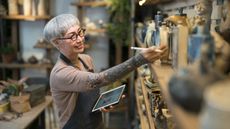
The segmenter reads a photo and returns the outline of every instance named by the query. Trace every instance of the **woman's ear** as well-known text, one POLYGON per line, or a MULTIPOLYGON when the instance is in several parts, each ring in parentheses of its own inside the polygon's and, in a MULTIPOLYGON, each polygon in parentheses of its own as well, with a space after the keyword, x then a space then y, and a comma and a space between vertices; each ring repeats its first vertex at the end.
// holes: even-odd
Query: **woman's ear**
POLYGON ((53 39, 52 42, 52 43, 59 51, 59 41, 55 39, 53 39))

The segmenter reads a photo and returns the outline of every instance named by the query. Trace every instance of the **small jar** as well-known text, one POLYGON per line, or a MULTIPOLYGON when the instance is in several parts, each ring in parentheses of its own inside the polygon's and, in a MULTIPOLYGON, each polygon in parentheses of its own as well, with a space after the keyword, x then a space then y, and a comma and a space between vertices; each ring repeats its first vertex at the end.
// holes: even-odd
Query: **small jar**
POLYGON ((24 0, 23 5, 23 9, 25 17, 26 16, 31 16, 32 14, 32 1, 30 0, 24 0))
POLYGON ((18 5, 17 0, 8 0, 8 15, 18 15, 18 5))
POLYGON ((38 11, 37 9, 38 15, 39 16, 45 16, 46 14, 45 0, 39 0, 38 7, 38 11))

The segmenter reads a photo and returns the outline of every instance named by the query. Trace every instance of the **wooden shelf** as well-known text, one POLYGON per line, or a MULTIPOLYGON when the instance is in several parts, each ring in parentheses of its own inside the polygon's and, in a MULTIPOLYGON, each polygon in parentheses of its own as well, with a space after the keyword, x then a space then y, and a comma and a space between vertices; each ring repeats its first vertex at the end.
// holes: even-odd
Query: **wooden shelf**
MULTIPOLYGON (((155 5, 165 3, 171 2, 171 0, 146 0, 146 1, 143 5, 143 6, 146 5, 155 5)), ((136 3, 139 3, 140 0, 136 0, 136 3)))
MULTIPOLYGON (((3 31, 7 31, 5 29, 10 29, 6 32, 9 32, 9 34, 3 34, 1 37, 2 40, 1 41, 7 40, 8 43, 10 41, 11 43, 19 53, 17 54, 21 55, 21 50, 20 46, 21 46, 19 41, 21 37, 21 31, 19 31, 20 27, 21 27, 19 23, 23 21, 27 21, 31 22, 38 21, 46 22, 52 18, 48 13, 41 16, 35 16, 31 14, 29 15, 25 15, 20 13, 16 15, 10 15, 0 16, 0 18, 7 22, 9 22, 5 28, 4 25, 5 24, 1 24, 2 29, 4 29, 3 31)), ((52 64, 19 64, 16 62, 12 64, 5 64, 2 62, 0 62, 0 66, 1 70, 0 71, 0 75, 1 79, 6 79, 9 77, 13 79, 20 79, 21 73, 22 72, 20 69, 30 68, 41 69, 45 69, 46 71, 47 77, 49 76, 50 72, 50 68, 54 67, 53 66, 52 64), (11 74, 7 75, 5 71, 6 68, 8 72, 9 70, 11 74)), ((35 48, 41 48, 45 49, 44 53, 47 59, 51 60, 51 48, 48 46, 38 46, 35 48)), ((29 30, 28 34, 29 32, 34 30, 29 29, 29 30)), ((32 24, 28 26, 27 25, 25 26, 30 27, 32 24)), ((30 36, 29 34, 26 39, 30 36)), ((49 0, 45 2, 50 2, 49 0)), ((4 43, 0 44, 3 45, 4 45, 4 43)))
POLYGON ((148 92, 150 92, 150 89, 147 88, 144 83, 144 78, 140 76, 139 77, 141 82, 141 86, 144 98, 146 109, 147 116, 149 123, 150 129, 155 129, 155 126, 154 121, 155 121, 152 115, 151 111, 150 107, 151 109, 151 107, 148 97, 148 92))
POLYGON ((94 37, 99 37, 97 36, 101 37, 105 36, 107 31, 106 29, 87 29, 86 31, 86 35, 94 37))
POLYGON ((14 119, 10 121, 0 121, 0 129, 24 129, 28 128, 29 125, 32 124, 33 121, 38 118, 38 117, 47 107, 48 109, 50 104, 51 105, 53 101, 52 97, 50 96, 46 96, 45 98, 45 102, 42 103, 32 108, 31 109, 30 111, 23 113, 23 115, 22 116, 17 118, 18 119, 14 119))
POLYGON ((86 31, 90 33, 91 32, 93 32, 104 33, 108 30, 104 29, 87 29, 86 31))
POLYGON ((14 63, 8 64, 0 63, 0 68, 13 68, 11 69, 16 68, 14 69, 19 68, 44 68, 42 69, 47 68, 51 68, 54 66, 51 64, 18 64, 14 63))
POLYGON ((148 120, 146 116, 144 114, 141 107, 141 98, 140 100, 141 95, 138 93, 138 89, 141 88, 140 80, 138 79, 135 84, 135 91, 136 101, 137 109, 140 119, 141 129, 150 129, 149 126, 148 120))
POLYGON ((3 19, 14 20, 26 20, 31 21, 40 20, 44 20, 49 19, 52 17, 50 16, 31 16, 17 15, 13 15, 11 16, 2 16, 3 19))
MULTIPOLYGON (((198 116, 189 113, 185 111, 171 100, 171 97, 168 90, 168 82, 175 71, 176 70, 173 70, 171 66, 167 65, 153 64, 149 66, 151 67, 150 68, 151 72, 154 77, 158 82, 160 86, 162 95, 168 106, 172 114, 175 119, 176 123, 180 128, 185 129, 198 129, 198 116)), ((139 75, 140 82, 141 80, 141 85, 145 103, 146 107, 147 118, 148 118, 150 129, 155 129, 154 123, 154 119, 151 114, 150 104, 149 101, 148 96, 148 92, 150 92, 150 89, 147 88, 144 83, 144 78, 140 76, 139 75)), ((138 68, 138 73, 140 73, 139 70, 138 68)))
MULTIPOLYGON (((110 3, 105 0, 98 1, 94 1, 84 2, 84 0, 81 0, 77 2, 71 2, 71 5, 76 6, 79 20, 81 21, 79 22, 83 22, 83 20, 87 13, 86 14, 87 10, 87 9, 96 8, 101 8, 106 9, 109 5, 110 7, 110 3)), ((106 33, 107 32, 106 28, 102 26, 99 26, 94 28, 92 27, 91 29, 90 27, 86 28, 86 35, 90 37, 86 44, 85 43, 85 48, 87 49, 91 47, 94 43, 97 43, 97 41, 93 39, 100 37, 101 39, 101 37, 105 37, 107 36, 106 33)))
POLYGON ((103 1, 93 1, 91 2, 84 2, 72 3, 70 4, 76 6, 81 7, 100 7, 107 6, 111 5, 107 2, 103 1))
POLYGON ((153 73, 157 80, 160 85, 161 90, 164 98, 165 99, 170 110, 176 121, 176 124, 182 129, 198 129, 198 116, 189 113, 185 111, 177 105, 172 101, 168 90, 168 82, 170 79, 170 78, 175 71, 173 70, 171 66, 167 65, 160 65, 152 64, 151 67, 151 72, 153 73))
POLYGON ((35 45, 34 48, 48 49, 55 49, 55 47, 53 45, 49 44, 45 45, 35 45))

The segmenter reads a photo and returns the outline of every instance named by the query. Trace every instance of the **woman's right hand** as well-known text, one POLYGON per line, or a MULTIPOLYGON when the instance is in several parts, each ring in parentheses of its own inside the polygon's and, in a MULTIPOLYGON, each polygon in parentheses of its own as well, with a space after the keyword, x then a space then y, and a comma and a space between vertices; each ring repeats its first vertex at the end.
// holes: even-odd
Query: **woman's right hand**
POLYGON ((152 63, 157 60, 161 58, 162 56, 163 58, 166 53, 167 55, 167 49, 168 49, 165 45, 161 45, 163 46, 157 47, 153 46, 145 49, 141 51, 141 53, 146 60, 151 63, 152 63))

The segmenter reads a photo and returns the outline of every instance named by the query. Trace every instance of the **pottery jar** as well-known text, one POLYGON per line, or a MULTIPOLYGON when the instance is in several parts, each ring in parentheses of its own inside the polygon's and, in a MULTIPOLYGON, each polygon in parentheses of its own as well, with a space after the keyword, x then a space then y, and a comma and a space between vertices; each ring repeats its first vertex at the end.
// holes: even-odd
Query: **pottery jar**
POLYGON ((223 81, 220 81, 207 89, 204 94, 205 105, 199 118, 200 118, 200 129, 229 129, 230 125, 230 121, 229 123, 230 117, 230 99, 229 101, 230 96, 229 91, 230 93, 230 79, 227 79, 223 81))

